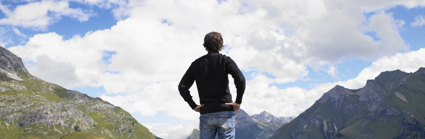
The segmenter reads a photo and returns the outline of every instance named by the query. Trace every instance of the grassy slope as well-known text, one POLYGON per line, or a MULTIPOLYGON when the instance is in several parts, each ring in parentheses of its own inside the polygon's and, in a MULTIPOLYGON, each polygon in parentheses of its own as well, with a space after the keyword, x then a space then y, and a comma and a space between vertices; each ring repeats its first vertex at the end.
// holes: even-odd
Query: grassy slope
POLYGON ((67 135, 67 136, 60 138, 63 139, 103 139, 101 138, 90 135, 86 133, 78 132, 74 132, 70 134, 67 135))
MULTIPOLYGON (((405 116, 395 115, 388 115, 378 114, 375 112, 370 112, 367 116, 373 116, 373 118, 363 117, 353 124, 342 130, 339 135, 334 138, 399 138, 399 137, 403 138, 409 136, 401 134, 403 135, 397 136, 402 128, 406 128, 401 124, 407 121, 413 122, 414 121, 418 121, 425 125, 425 120, 422 118, 423 112, 425 109, 425 103, 423 103, 425 89, 424 87, 425 83, 424 76, 419 75, 415 74, 410 74, 399 71, 393 71, 397 73, 385 72, 383 73, 374 80, 381 82, 385 87, 394 86, 394 83, 402 81, 404 84, 400 86, 393 88, 388 94, 383 101, 381 106, 392 107, 402 112, 405 116), (408 102, 403 101, 394 94, 397 92, 402 94, 407 98, 408 102), (411 113, 414 117, 407 116, 407 113, 411 113)), ((417 129, 412 128, 404 130, 408 130, 409 135, 417 136, 421 136, 424 131, 422 127, 417 127, 417 129)), ((360 114, 355 116, 361 116, 360 114)))
MULTIPOLYGON (((17 84, 25 86, 26 90, 18 91, 10 91, 2 92, 0 96, 5 96, 18 98, 14 100, 4 101, 1 102, 6 104, 23 105, 30 105, 28 109, 39 106, 41 102, 42 103, 67 103, 63 98, 68 90, 57 85, 49 83, 39 80, 29 79, 33 76, 25 72, 20 72, 18 76, 25 81, 18 82, 11 79, 7 77, 4 73, 0 73, 0 80, 3 86, 17 84), (37 102, 33 101, 18 101, 17 99, 26 97, 38 97, 37 102), (48 92, 49 88, 54 89, 48 92), (20 102, 22 104, 16 104, 16 102, 20 102)), ((65 136, 54 131, 55 129, 61 132, 65 133, 69 133, 69 129, 65 129, 59 125, 52 125, 48 126, 43 124, 31 124, 27 126, 23 127, 16 127, 14 124, 20 119, 7 123, 1 119, 7 116, 7 115, 0 116, 0 117, 0 138, 19 138, 24 134, 24 130, 33 128, 39 128, 45 129, 45 135, 26 133, 25 132, 25 136, 33 138, 50 136, 48 138, 57 138, 65 136)), ((123 138, 127 138, 127 133, 120 134, 116 132, 112 132, 114 126, 120 126, 120 123, 114 122, 106 122, 106 116, 100 113, 96 114, 92 113, 89 113, 84 109, 89 106, 77 106, 80 110, 91 116, 96 123, 93 127, 94 130, 88 130, 88 134, 106 138, 112 138, 109 136, 107 136, 102 133, 106 127, 115 137, 123 138)), ((138 138, 147 138, 154 139, 153 135, 147 128, 143 126, 139 123, 133 118, 132 123, 135 127, 133 132, 133 137, 138 138)), ((119 114, 128 117, 132 116, 127 112, 118 107, 111 113, 119 114)), ((26 113, 21 110, 20 111, 12 112, 13 113, 23 112, 24 116, 26 113)), ((110 104, 107 102, 103 101, 101 102, 105 104, 110 104)), ((74 119, 70 119, 71 123, 74 119)), ((113 116, 112 114, 107 116, 113 116)))
POLYGON ((369 105, 365 103, 354 102, 358 100, 358 95, 353 95, 343 101, 352 104, 359 104, 355 113, 350 113, 346 114, 340 110, 336 110, 327 102, 322 104, 316 103, 289 123, 282 126, 275 134, 272 138, 291 138, 295 137, 300 138, 326 138, 326 133, 323 132, 323 123, 316 125, 309 116, 318 115, 322 118, 332 118, 332 120, 341 130, 334 136, 331 138, 403 138, 408 136, 415 137, 425 137, 423 126, 416 124, 406 126, 402 126, 402 124, 409 124, 417 122, 425 124, 425 119, 423 118, 425 114, 425 103, 423 103, 425 96, 425 76, 421 73, 409 74, 398 71, 394 71, 397 73, 385 72, 383 73, 375 79, 381 87, 393 87, 395 82, 401 81, 405 82, 404 84, 391 90, 390 92, 386 91, 388 95, 384 100, 380 107, 388 106, 399 110, 403 110, 404 115, 407 112, 411 113, 414 117, 406 116, 390 115, 385 115, 377 113, 373 111, 371 112, 365 109, 369 105), (395 95, 395 91, 404 95, 409 102, 403 101, 395 95), (409 131, 405 134, 398 136, 399 131, 405 128, 404 131, 409 131), (304 129, 303 125, 306 125, 304 129))

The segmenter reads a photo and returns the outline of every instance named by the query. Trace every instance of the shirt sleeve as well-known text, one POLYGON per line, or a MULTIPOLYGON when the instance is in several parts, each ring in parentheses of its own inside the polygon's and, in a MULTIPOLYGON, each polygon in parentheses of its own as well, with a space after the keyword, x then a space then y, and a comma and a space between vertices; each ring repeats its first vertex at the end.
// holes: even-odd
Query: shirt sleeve
POLYGON ((189 90, 190 88, 193 84, 195 80, 195 79, 193 71, 193 66, 191 65, 182 78, 178 86, 178 87, 180 94, 183 98, 190 106, 193 110, 194 109, 198 106, 197 105, 193 100, 189 90))
POLYGON ((242 98, 245 90, 246 84, 245 78, 240 70, 234 61, 229 57, 228 56, 227 64, 226 62, 228 73, 233 77, 235 86, 236 86, 237 92, 236 100, 235 102, 239 104, 243 103, 242 102, 242 98))

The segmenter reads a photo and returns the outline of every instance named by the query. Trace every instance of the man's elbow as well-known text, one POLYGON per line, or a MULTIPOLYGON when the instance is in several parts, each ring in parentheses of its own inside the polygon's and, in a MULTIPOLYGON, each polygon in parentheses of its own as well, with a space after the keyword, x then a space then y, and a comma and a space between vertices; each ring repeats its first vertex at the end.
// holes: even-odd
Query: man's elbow
POLYGON ((244 83, 245 85, 246 80, 244 76, 241 76, 239 77, 235 80, 237 83, 244 83))
POLYGON ((187 90, 188 90, 186 86, 181 84, 179 84, 178 87, 178 89, 181 95, 183 96, 183 95, 186 89, 187 90))

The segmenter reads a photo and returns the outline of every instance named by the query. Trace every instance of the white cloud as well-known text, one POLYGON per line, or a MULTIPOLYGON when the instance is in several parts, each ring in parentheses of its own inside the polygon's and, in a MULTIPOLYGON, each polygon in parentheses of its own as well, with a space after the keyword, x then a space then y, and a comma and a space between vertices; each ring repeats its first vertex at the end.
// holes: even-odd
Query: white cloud
POLYGON ((51 59, 45 55, 44 55, 37 57, 36 62, 37 60, 37 63, 33 63, 34 66, 27 67, 31 69, 32 69, 32 74, 38 75, 44 79, 51 82, 56 83, 58 83, 65 86, 71 86, 76 82, 78 82, 78 78, 75 74, 75 69, 74 65, 71 65, 71 63, 65 61, 61 62, 62 61, 56 61, 51 59))
POLYGON ((32 66, 27 67, 31 73, 41 78, 58 84, 70 88, 77 86, 82 86, 86 85, 91 86, 97 86, 101 72, 102 74, 101 50, 91 49, 86 49, 89 44, 82 42, 81 37, 75 36, 73 40, 63 41, 61 36, 55 33, 47 33, 45 34, 39 34, 32 37, 29 40, 24 46, 17 46, 8 48, 13 52, 23 58, 24 63, 31 64, 32 66), (72 75, 73 79, 66 76, 57 76, 59 75, 72 75), (53 70, 61 69, 57 71, 53 70), (77 76, 74 78, 74 74, 77 76), (47 66, 49 67, 42 67, 47 66), (57 74, 50 74, 55 73, 57 74))
POLYGON ((415 27, 419 27, 425 25, 425 18, 424 20, 423 16, 419 16, 415 18, 415 22, 412 22, 411 25, 415 27))
POLYGON ((21 37, 26 38, 27 36, 14 27, 12 27, 15 34, 21 37))
POLYGON ((184 139, 188 137, 189 135, 193 130, 194 129, 198 129, 199 125, 199 122, 192 122, 194 123, 189 123, 174 125, 161 125, 149 124, 145 125, 153 134, 159 137, 168 139, 171 138, 180 139, 184 139))
POLYGON ((0 24, 8 24, 16 26, 29 27, 34 27, 38 29, 45 29, 49 25, 58 20, 62 16, 69 16, 73 18, 78 19, 80 22, 87 21, 92 14, 85 13, 79 8, 75 9, 73 8, 69 8, 68 2, 64 1, 58 2, 44 0, 40 2, 35 2, 29 3, 25 5, 18 5, 12 12, 7 6, 0 4, 0 9, 6 16, 6 18, 0 19, 0 24))
POLYGON ((327 71, 328 74, 335 78, 338 78, 337 74, 338 74, 337 68, 334 66, 329 66, 328 70, 327 71))
POLYGON ((95 6, 106 9, 112 9, 115 19, 120 20, 118 21, 123 20, 130 16, 129 15, 131 11, 134 7, 139 6, 142 0, 69 0, 67 1, 77 2, 90 5, 95 6))

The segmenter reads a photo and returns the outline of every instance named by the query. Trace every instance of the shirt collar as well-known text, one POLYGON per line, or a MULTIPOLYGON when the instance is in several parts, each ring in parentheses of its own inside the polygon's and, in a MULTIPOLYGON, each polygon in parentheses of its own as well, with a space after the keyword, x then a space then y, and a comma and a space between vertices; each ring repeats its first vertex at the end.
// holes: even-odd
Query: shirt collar
POLYGON ((210 51, 209 50, 208 55, 213 54, 218 54, 220 52, 214 52, 210 51))

